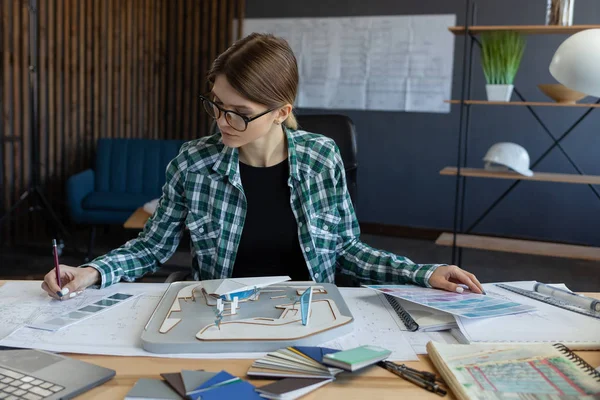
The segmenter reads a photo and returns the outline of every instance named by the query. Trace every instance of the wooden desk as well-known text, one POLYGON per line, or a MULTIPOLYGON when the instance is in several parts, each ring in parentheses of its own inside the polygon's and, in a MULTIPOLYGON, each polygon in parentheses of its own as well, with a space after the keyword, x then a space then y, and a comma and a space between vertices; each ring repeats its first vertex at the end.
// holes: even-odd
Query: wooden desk
MULTIPOLYGON (((254 360, 212 360, 176 359, 145 357, 129 357, 73 354, 65 354, 71 357, 116 370, 116 375, 112 380, 77 397, 79 399, 123 399, 139 378, 160 378, 160 373, 177 372, 183 369, 204 369, 210 371, 219 371, 224 369, 236 376, 246 378, 245 373, 254 360)), ((456 399, 451 393, 443 398, 418 387, 404 380, 381 368, 374 366, 352 374, 344 373, 339 375, 335 381, 320 388, 303 398, 307 400, 318 399, 387 399, 396 398, 419 399, 456 399)), ((576 352, 594 367, 600 366, 600 351, 576 352)), ((433 371, 433 367, 427 356, 419 356, 420 362, 405 362, 408 366, 422 370, 433 371)), ((274 381, 247 379, 256 386, 261 386, 274 381)), ((600 298, 600 293, 587 293, 588 296, 600 298)), ((0 281, 1 286, 5 281, 0 281)))
POLYGON ((144 210, 143 207, 140 207, 130 216, 124 224, 124 228, 129 229, 143 229, 147 220, 152 216, 144 210))

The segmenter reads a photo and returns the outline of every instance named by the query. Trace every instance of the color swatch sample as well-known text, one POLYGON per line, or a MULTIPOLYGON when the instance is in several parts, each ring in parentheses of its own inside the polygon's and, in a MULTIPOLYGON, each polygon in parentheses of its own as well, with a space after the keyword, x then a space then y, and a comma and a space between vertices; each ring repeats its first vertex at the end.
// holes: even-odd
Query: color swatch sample
POLYGON ((365 285, 365 287, 379 291, 386 294, 452 314, 468 318, 484 318, 521 313, 535 310, 535 307, 519 303, 488 295, 483 295, 472 293, 467 290, 460 294, 436 289, 427 288, 411 285, 365 285))
POLYGON ((83 320, 113 307, 135 297, 133 294, 121 293, 115 293, 95 302, 83 306, 75 310, 72 310, 62 315, 57 316, 27 325, 27 327, 44 330, 55 331, 83 320))

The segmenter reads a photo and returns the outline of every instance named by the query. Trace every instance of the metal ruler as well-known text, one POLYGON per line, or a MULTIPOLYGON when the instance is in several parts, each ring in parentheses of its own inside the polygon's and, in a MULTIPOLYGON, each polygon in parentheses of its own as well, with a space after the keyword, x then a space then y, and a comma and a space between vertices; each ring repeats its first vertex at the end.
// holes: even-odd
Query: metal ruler
POLYGON ((519 288, 504 284, 494 284, 503 289, 525 296, 532 299, 536 300, 558 307, 574 312, 584 315, 595 318, 600 319, 600 313, 586 310, 576 306, 570 304, 558 299, 548 296, 541 294, 537 292, 519 288))

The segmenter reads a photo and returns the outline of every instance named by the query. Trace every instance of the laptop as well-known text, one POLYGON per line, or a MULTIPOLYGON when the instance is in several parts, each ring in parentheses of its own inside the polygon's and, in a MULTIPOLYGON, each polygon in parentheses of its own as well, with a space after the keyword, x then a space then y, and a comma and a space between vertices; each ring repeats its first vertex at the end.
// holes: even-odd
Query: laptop
POLYGON ((22 349, 14 350, 0 350, 0 400, 7 400, 40 400, 69 399, 109 380, 115 376, 115 371, 88 363, 56 354, 38 350, 22 349))

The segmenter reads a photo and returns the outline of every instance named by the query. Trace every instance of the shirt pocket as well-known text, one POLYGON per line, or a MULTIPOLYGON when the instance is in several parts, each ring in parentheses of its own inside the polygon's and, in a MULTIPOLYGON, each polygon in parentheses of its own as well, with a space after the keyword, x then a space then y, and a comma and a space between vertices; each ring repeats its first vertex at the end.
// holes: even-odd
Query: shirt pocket
POLYGON ((313 213, 308 222, 310 229, 310 234, 314 244, 316 252, 321 254, 334 252, 337 250, 338 234, 338 227, 341 220, 340 216, 331 212, 327 212, 313 213))
POLYGON ((214 257, 217 251, 218 240, 221 233, 221 227, 219 223, 213 220, 210 215, 206 215, 202 216, 196 213, 188 212, 188 215, 186 219, 186 225, 190 233, 190 235, 195 251, 198 256, 210 256, 214 257))

